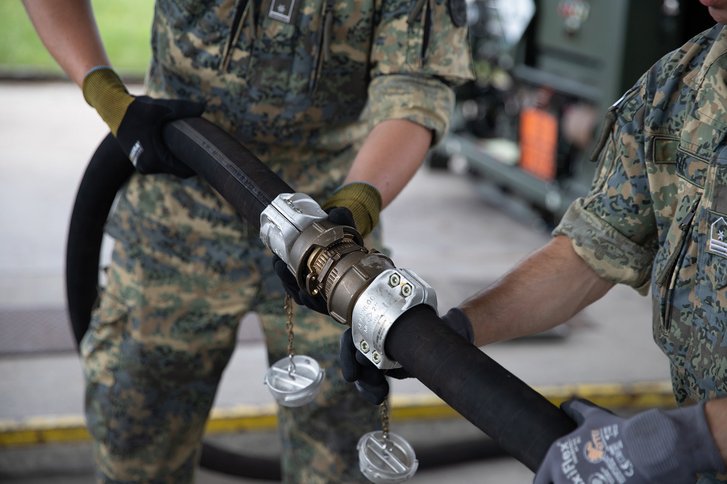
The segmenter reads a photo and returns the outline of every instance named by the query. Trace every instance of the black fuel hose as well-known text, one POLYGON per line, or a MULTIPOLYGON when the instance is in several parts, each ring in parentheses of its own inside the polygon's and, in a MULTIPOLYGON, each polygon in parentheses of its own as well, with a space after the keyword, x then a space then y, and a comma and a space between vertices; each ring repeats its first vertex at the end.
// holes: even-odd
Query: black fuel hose
POLYGON ((187 165, 221 194, 250 225, 259 230, 261 213, 280 193, 294 193, 293 189, 229 134, 214 124, 201 118, 188 118, 167 124, 163 132, 164 139, 172 153, 187 165))
POLYGON ((421 305, 412 308, 400 316, 390 329, 386 339, 385 352, 459 413, 494 440, 506 452, 535 472, 553 442, 575 428, 575 423, 558 408, 537 392, 477 348, 467 342, 442 322, 431 306, 421 305))
MULTIPOLYGON (((481 452, 469 453, 473 459, 500 455, 503 449, 531 469, 536 470, 551 443, 576 425, 547 400, 478 349, 468 344, 446 326, 430 308, 423 306, 410 309, 395 322, 387 338, 386 353, 493 440, 482 443, 481 452)), ((84 174, 76 199, 69 229, 66 262, 67 300, 74 334, 78 343, 88 327, 92 308, 98 295, 98 264, 104 225, 118 189, 128 180, 134 169, 110 135, 101 143, 84 174)), ((259 229, 259 215, 278 194, 294 192, 289 186, 230 135, 217 126, 201 118, 189 118, 171 123, 164 128, 164 138, 174 155, 189 166, 223 196, 247 222, 259 229)), ((279 465, 271 464, 269 459, 243 456, 204 442, 201 464, 205 468, 233 475, 275 480, 280 478, 279 465)), ((417 450, 423 468, 466 461, 463 456, 448 451, 446 447, 417 450)))
MULTIPOLYGON (((575 423, 558 408, 477 348, 467 343, 447 327, 432 309, 426 306, 418 306, 407 311, 395 322, 387 336, 385 352, 472 423, 488 435, 505 450, 532 470, 536 470, 553 442, 575 428, 575 423)), ((164 137, 171 151, 219 191, 237 211, 258 228, 260 212, 279 194, 291 189, 233 138, 218 127, 200 118, 172 122, 165 127, 164 137)))
POLYGON ((106 221, 117 192, 127 181, 135 169, 114 138, 110 133, 99 145, 86 168, 78 189, 71 216, 67 240, 65 273, 67 306, 72 329, 77 344, 79 344, 89 325, 92 310, 98 296, 100 254, 106 221))
MULTIPOLYGON (((110 133, 102 141, 92 156, 83 174, 74 202, 67 236, 65 277, 67 310, 75 342, 78 347, 89 326, 92 312, 99 296, 99 265, 105 225, 117 193, 134 172, 134 168, 114 137, 110 133)), ((200 466, 210 470, 234 476, 273 481, 281 481, 280 457, 252 456, 230 451, 204 440, 201 451, 200 466)), ((211 166, 198 168, 203 171, 207 169, 206 176, 216 180, 217 186, 222 186, 223 173, 219 172, 222 165, 196 153, 189 154, 196 160, 204 160, 211 166)), ((211 132, 208 142, 218 141, 211 132)), ((214 159, 221 159, 220 154, 214 159)))

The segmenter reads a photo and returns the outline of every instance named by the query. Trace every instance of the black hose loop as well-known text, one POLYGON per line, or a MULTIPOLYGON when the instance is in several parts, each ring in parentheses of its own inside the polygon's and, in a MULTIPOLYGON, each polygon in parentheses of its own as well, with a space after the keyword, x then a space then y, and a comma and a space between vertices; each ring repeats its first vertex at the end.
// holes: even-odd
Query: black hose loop
POLYGON ((135 169, 113 136, 109 133, 101 143, 93 155, 85 171, 79 186, 72 211, 67 238, 65 271, 67 308, 76 343, 79 344, 89 325, 92 310, 98 298, 99 268, 100 256, 105 224, 118 191, 128 180, 135 169))

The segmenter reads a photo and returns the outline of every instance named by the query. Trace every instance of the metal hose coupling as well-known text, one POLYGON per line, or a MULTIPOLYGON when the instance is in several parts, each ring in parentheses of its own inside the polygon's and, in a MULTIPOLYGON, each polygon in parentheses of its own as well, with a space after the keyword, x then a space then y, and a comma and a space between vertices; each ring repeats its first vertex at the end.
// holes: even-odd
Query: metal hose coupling
POLYGON ((395 322, 404 312, 420 304, 426 304, 437 310, 436 292, 425 281, 410 270, 391 267, 380 272, 357 297, 354 306, 351 322, 353 343, 378 369, 391 369, 401 367, 399 363, 388 358, 385 352, 385 343, 388 332, 395 322))
POLYGON ((387 332, 402 313, 419 304, 427 304, 436 309, 436 294, 428 284, 411 271, 404 269, 397 269, 389 258, 378 251, 365 249, 360 235, 354 228, 333 224, 327 220, 327 215, 310 196, 300 193, 279 194, 262 212, 260 220, 260 236, 263 243, 285 262, 300 286, 313 296, 321 295, 326 302, 329 314, 340 323, 351 326, 355 345, 377 368, 386 369, 401 367, 398 363, 386 357, 384 349, 387 332))

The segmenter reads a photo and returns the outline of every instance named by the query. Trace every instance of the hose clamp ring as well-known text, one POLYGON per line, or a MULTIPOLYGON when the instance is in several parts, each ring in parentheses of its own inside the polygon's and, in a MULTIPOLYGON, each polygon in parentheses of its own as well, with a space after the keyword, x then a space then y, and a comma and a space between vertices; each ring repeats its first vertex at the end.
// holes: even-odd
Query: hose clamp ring
POLYGON ((415 306, 425 304, 433 307, 436 312, 437 304, 436 293, 427 283, 413 272, 406 269, 393 268, 382 271, 359 296, 353 309, 351 325, 354 345, 362 353, 379 369, 390 369, 402 367, 399 363, 388 358, 385 353, 385 340, 390 329, 398 318, 405 312, 415 306))

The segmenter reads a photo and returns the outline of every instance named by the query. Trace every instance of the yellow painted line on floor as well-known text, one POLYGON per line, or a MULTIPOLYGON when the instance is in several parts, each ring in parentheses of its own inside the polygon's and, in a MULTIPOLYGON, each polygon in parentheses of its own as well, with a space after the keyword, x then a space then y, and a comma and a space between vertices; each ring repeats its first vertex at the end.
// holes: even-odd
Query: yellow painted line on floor
MULTIPOLYGON (((636 382, 638 383, 582 384, 534 387, 543 396, 556 405, 574 396, 585 398, 605 408, 637 410, 656 407, 669 408, 675 406, 670 382, 636 382)), ((0 420, 0 448, 53 443, 87 442, 90 438, 81 416, 62 417, 36 417, 20 420, 0 420)), ((276 406, 271 404, 256 406, 249 405, 213 409, 206 428, 208 434, 232 433, 250 431, 272 430, 277 426, 276 406)), ((459 418, 463 418, 434 394, 396 395, 392 396, 391 419, 399 422, 459 418)))
POLYGON ((221 409, 213 409, 206 427, 206 433, 210 434, 217 433, 231 433, 244 431, 267 430, 274 429, 277 425, 276 405, 270 403, 269 405, 253 406, 238 406, 221 409))
POLYGON ((671 408, 676 405, 672 390, 671 383, 667 381, 657 382, 619 383, 603 384, 581 384, 540 387, 535 389, 545 396, 553 403, 557 405, 570 398, 577 396, 590 400, 603 407, 613 409, 628 409, 637 410, 649 408, 671 408))
POLYGON ((14 421, 0 421, 0 447, 6 447, 38 444, 43 443, 83 441, 89 439, 89 435, 85 427, 83 418, 79 416, 68 416, 66 417, 36 417, 14 421))

